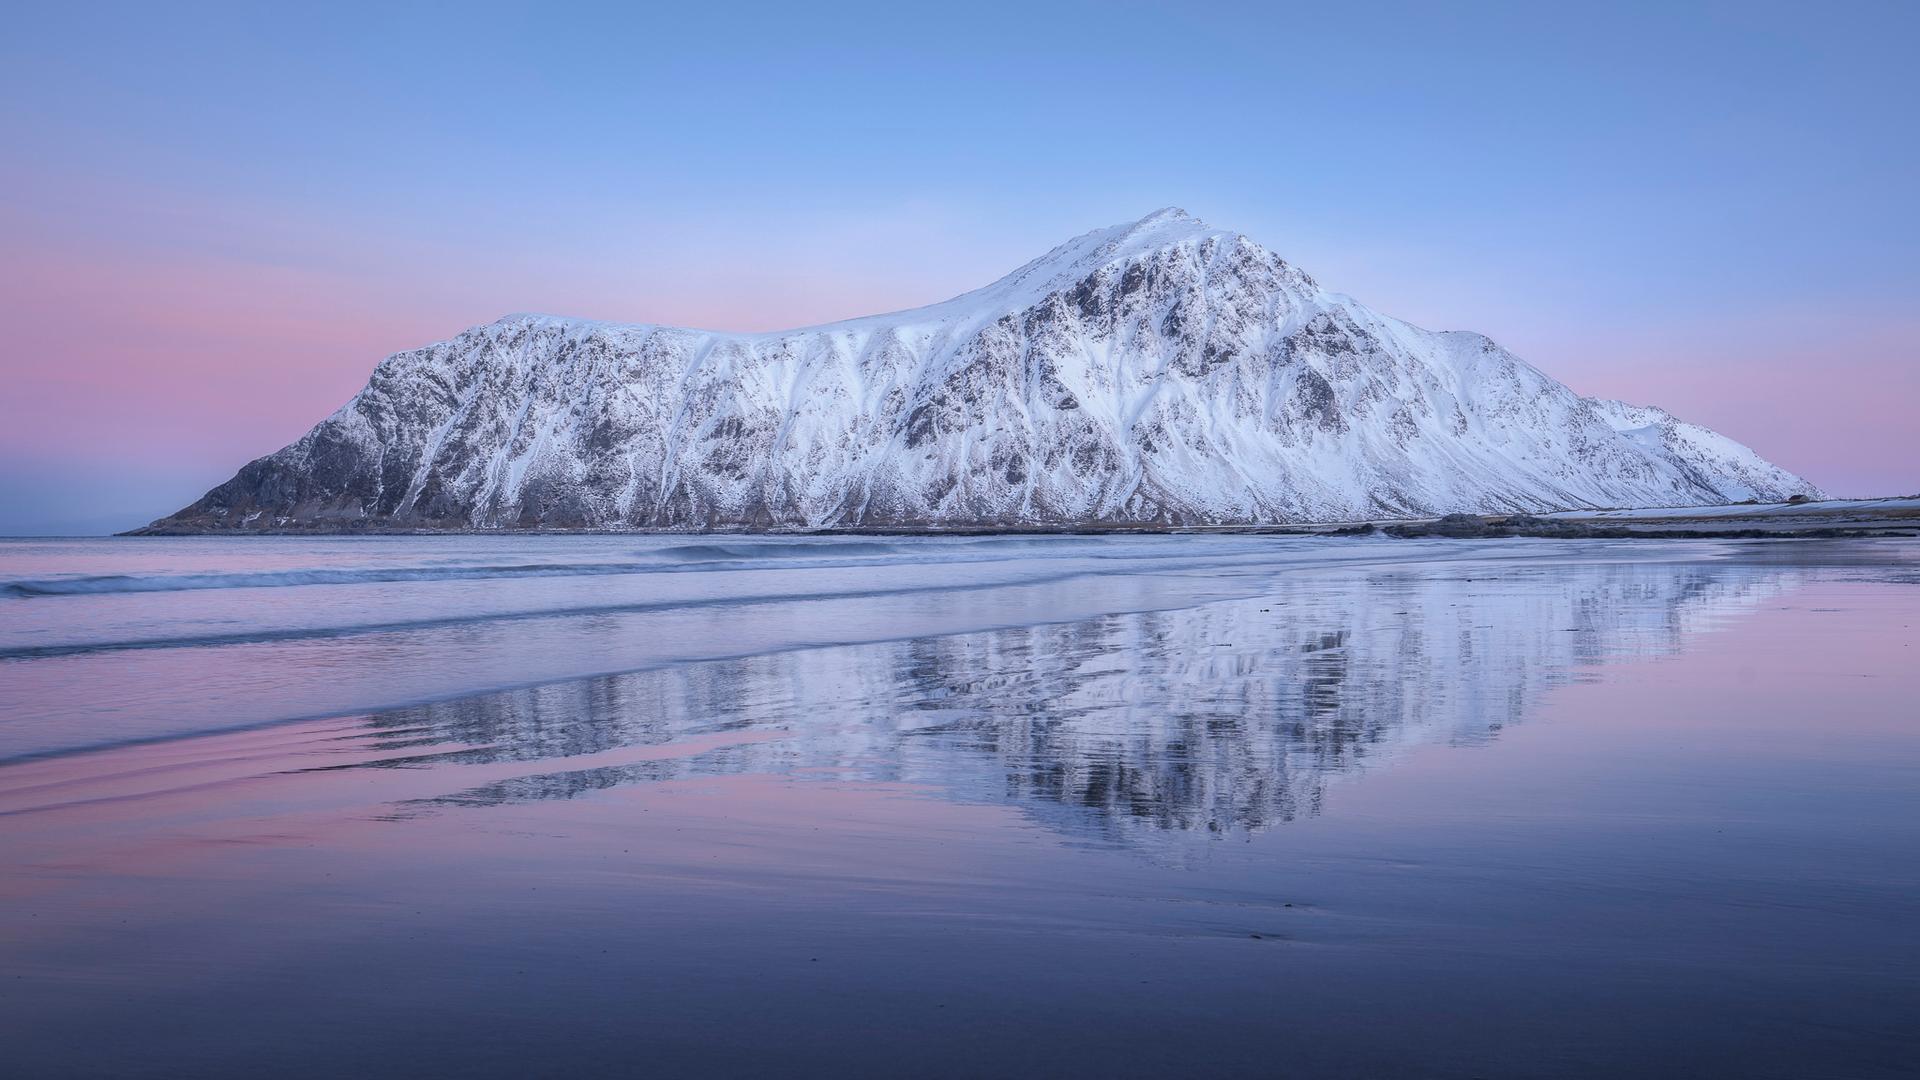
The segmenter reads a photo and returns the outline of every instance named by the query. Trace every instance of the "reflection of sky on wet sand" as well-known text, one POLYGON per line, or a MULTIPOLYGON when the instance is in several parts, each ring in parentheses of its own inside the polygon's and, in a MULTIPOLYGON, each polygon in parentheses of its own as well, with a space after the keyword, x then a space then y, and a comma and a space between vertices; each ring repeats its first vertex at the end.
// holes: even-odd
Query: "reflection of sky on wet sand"
POLYGON ((0 954, 15 977, 0 1028, 23 1063, 88 1062, 112 1072, 241 1072, 298 1048, 291 1072, 1015 1073, 1419 1075, 1898 1075, 1913 1055, 1920 915, 1919 633, 1910 570, 1846 557, 1764 558, 1511 567, 1340 568, 1276 577, 1259 596, 1047 625, 772 653, 0 767, 0 954))

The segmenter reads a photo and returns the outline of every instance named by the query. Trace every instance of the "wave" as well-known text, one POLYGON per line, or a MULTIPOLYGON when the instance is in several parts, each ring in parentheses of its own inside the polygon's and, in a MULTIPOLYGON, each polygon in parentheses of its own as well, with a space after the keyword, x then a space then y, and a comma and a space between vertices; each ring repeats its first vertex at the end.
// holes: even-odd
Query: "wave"
POLYGON ((837 558, 851 556, 881 556, 913 553, 915 546, 865 541, 823 543, 760 543, 724 544, 706 543, 674 546, 660 549, 657 553, 660 557, 689 562, 724 562, 760 559, 781 559, 815 557, 837 558))
MULTIPOLYGON (((308 640, 322 640, 398 632, 445 629, 464 626, 697 609, 810 603, 820 601, 859 600, 932 593, 968 593, 1043 585, 1101 575, 1102 570, 1070 569, 1016 578, 825 591, 781 593, 745 593, 723 596, 467 613, 409 619, 324 626, 299 626, 231 632, 37 645, 0 646, 0 661, 35 660, 113 652, 216 647, 308 640)), ((1194 569, 1210 565, 1204 562, 1176 563, 1177 568, 1194 569)))
MULTIPOLYGON (((938 556, 950 560, 957 551, 969 561, 995 561, 977 554, 988 547, 1005 553, 1047 544, 1062 548, 1060 541, 1013 541, 983 540, 890 543, 877 541, 704 543, 671 546, 641 553, 647 561, 624 562, 333 568, 194 574, 111 574, 23 580, 0 583, 0 596, 22 598, 229 589, 637 574, 697 570, 776 568, 805 558, 830 561, 808 564, 819 569, 871 565, 898 557, 902 561, 938 556)), ((1075 544, 1070 553, 1090 554, 1075 544)))
MULTIPOLYGON (((193 633, 124 639, 0 645, 0 662, 35 660, 120 651, 234 646, 304 639, 328 639, 400 631, 427 630, 477 624, 744 605, 805 603, 839 599, 868 599, 898 595, 948 592, 957 594, 1004 588, 1018 588, 1135 571, 1138 567, 1110 564, 1104 556, 1083 561, 1049 560, 1018 574, 967 581, 765 592, 743 588, 728 595, 537 607, 314 626, 292 626, 221 633, 193 633)), ((1247 552, 1146 560, 1154 573, 1250 568, 1268 572, 1378 565, 1402 568, 1417 564, 1459 561, 1445 540, 1420 547, 1414 542, 1393 542, 1395 547, 1354 545, 1343 553, 1330 555, 1324 550, 1296 559, 1245 561, 1247 552)), ((1477 553, 1477 559, 1508 564, 1561 559, 1551 547, 1533 545, 1477 553)), ((1000 560, 949 558, 943 562, 983 562, 1000 560)))
POLYGON ((28 597, 174 591, 480 579, 504 577, 530 577, 636 573, 651 569, 646 564, 624 563, 596 564, 532 564, 484 566, 361 568, 320 568, 300 570, 203 574, 130 575, 117 574, 9 582, 0 586, 0 595, 28 597))

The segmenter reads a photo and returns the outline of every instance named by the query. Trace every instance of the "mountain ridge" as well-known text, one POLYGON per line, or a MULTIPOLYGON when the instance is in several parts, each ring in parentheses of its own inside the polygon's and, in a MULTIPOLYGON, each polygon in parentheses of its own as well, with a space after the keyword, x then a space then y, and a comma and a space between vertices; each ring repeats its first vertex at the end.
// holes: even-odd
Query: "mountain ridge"
POLYGON ((1007 527, 1246 524, 1775 499, 1819 490, 1734 441, 1655 408, 1581 397, 1478 333, 1426 331, 1324 290, 1308 275, 1249 239, 1168 207, 1137 221, 1081 234, 984 287, 927 306, 782 331, 738 333, 518 313, 381 362, 362 391, 291 446, 252 462, 194 504, 150 526, 160 531, 423 529, 1007 527))

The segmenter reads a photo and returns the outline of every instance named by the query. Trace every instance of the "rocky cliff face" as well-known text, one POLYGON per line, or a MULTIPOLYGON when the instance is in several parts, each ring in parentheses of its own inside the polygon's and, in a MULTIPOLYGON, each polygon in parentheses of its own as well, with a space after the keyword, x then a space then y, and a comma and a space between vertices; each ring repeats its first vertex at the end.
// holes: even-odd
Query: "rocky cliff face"
POLYGON ((1171 210, 1074 239, 990 286, 928 308, 779 333, 737 334, 518 315, 382 362, 360 394, 291 446, 255 462, 155 529, 652 528, 1254 523, 1776 499, 1818 490, 1737 443, 1657 410, 1582 398, 1478 334, 1421 330, 1324 291, 1307 275, 1247 239, 1171 210))

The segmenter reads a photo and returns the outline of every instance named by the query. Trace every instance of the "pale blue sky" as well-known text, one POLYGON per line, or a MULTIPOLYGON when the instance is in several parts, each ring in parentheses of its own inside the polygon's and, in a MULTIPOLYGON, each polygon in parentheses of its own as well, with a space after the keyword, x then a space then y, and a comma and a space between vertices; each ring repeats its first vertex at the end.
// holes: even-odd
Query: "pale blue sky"
POLYGON ((1251 236, 1373 307, 1429 326, 1483 330, 1578 390, 1658 403, 1725 431, 1842 495, 1920 490, 1920 445, 1904 411, 1920 407, 1915 210, 1920 161, 1909 54, 1920 27, 1917 5, 1193 5, 1023 3, 925 8, 907 5, 409 7, 151 6, 16 9, 0 47, 1 226, 0 313, 15 330, 0 359, 14 393, 0 412, 0 532, 122 528, 183 505, 242 463, 291 439, 353 392, 379 357, 515 310, 744 328, 799 324, 931 301, 981 284, 1071 235, 1173 204, 1251 236))

